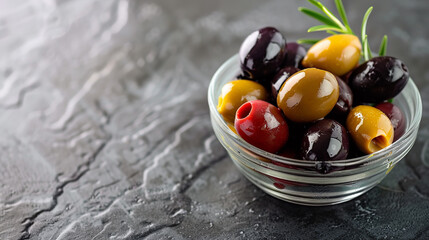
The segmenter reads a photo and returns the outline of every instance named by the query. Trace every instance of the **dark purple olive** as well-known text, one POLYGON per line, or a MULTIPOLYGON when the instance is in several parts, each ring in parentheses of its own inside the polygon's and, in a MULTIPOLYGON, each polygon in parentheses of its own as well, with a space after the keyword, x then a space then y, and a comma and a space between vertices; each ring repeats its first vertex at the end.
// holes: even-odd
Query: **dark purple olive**
POLYGON ((282 65, 283 62, 286 55, 286 43, 285 39, 279 31, 272 27, 266 27, 250 34, 244 41, 241 46, 239 53, 241 68, 244 74, 254 80, 263 79, 270 79, 275 75, 282 65))
POLYGON ((277 96, 278 92, 283 84, 290 76, 299 71, 301 70, 297 68, 292 66, 287 66, 279 71, 273 79, 272 78, 271 85, 272 97, 277 100, 277 96))
POLYGON ((284 66, 290 66, 298 68, 300 63, 305 56, 307 52, 305 48, 301 45, 295 42, 289 42, 288 44, 287 42, 286 50, 287 54, 285 59, 284 66))
POLYGON ((299 151, 302 141, 303 137, 307 130, 309 126, 309 124, 305 123, 300 123, 287 120, 288 125, 289 129, 289 139, 293 139, 292 141, 288 141, 287 146, 285 147, 290 147, 297 150, 299 153, 300 149, 299 151))
POLYGON ((350 71, 342 76, 341 77, 341 78, 344 82, 348 84, 349 83, 349 79, 354 69, 350 71))
POLYGON ((339 97, 332 111, 329 113, 328 118, 332 118, 338 120, 336 121, 344 122, 347 117, 348 114, 352 107, 353 103, 353 94, 350 88, 342 79, 337 76, 336 75, 337 82, 338 80, 339 90, 339 97))
POLYGON ((301 147, 301 154, 303 159, 307 160, 318 161, 322 161, 337 160, 346 159, 349 151, 349 140, 346 129, 339 123, 337 121, 329 119, 324 119, 315 123, 309 127, 307 131, 304 135, 301 147))
POLYGON ((384 102, 374 106, 383 112, 384 112, 391 121, 392 124, 394 128, 394 140, 392 141, 396 141, 398 139, 405 133, 406 123, 404 116, 402 112, 397 106, 393 104, 388 102, 384 102))
POLYGON ((240 70, 237 74, 236 74, 234 79, 240 80, 241 79, 248 80, 252 80, 247 76, 240 70))
MULTIPOLYGON (((355 142, 354 141, 350 141, 349 144, 349 152, 347 158, 349 159, 361 157, 367 155, 361 151, 360 150, 357 146, 355 142)), ((351 137, 349 133, 349 135, 348 134, 350 140, 351 137)))
POLYGON ((393 57, 383 56, 381 57, 376 57, 362 64, 353 71, 349 79, 349 84, 353 92, 357 102, 378 103, 394 97, 404 88, 408 81, 409 77, 408 69, 401 60, 400 60, 393 57))

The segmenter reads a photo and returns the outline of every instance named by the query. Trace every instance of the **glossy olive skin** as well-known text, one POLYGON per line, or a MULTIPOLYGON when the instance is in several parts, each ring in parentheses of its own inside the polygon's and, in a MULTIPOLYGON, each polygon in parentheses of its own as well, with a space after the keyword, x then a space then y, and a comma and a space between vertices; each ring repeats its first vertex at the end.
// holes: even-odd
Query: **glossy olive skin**
POLYGON ((301 45, 295 42, 288 42, 286 48, 287 55, 283 64, 285 66, 289 66, 293 67, 298 68, 303 58, 306 56, 307 52, 305 48, 301 45))
POLYGON ((409 77, 408 69, 401 60, 395 58, 393 57, 383 56, 381 57, 376 57, 362 64, 353 71, 349 79, 349 84, 358 102, 374 103, 378 103, 396 96, 404 88, 408 81, 409 77))
POLYGON ((218 99, 217 111, 221 114, 226 122, 233 124, 234 122, 236 112, 239 107, 244 103, 253 100, 259 99, 263 100, 267 100, 269 95, 265 89, 262 85, 250 80, 235 80, 225 84, 222 88, 221 93, 218 99))
MULTIPOLYGON (((297 149, 287 146, 287 147, 281 150, 276 154, 287 158, 298 159, 299 157, 299 152, 297 149)), ((278 162, 273 162, 273 164, 289 168, 293 168, 291 166, 278 162)), ((292 139, 292 137, 290 134, 289 137, 290 138, 292 139)))
POLYGON ((308 128, 311 124, 307 123, 299 123, 291 121, 286 119, 287 121, 288 126, 289 130, 289 139, 290 139, 287 143, 287 144, 276 154, 284 157, 296 159, 300 159, 300 149, 302 140, 304 135, 308 128))
POLYGON ((334 108, 339 96, 339 89, 338 82, 333 74, 323 70, 313 68, 309 68, 300 71, 292 75, 282 86, 277 96, 277 105, 283 112, 287 118, 295 122, 311 122, 323 118, 334 108))
POLYGON ((280 110, 270 103, 260 100, 254 100, 243 104, 237 111, 234 125, 237 132, 243 139, 254 146, 271 153, 276 153, 285 145, 289 135, 288 126, 280 110))
POLYGON ((315 44, 308 50, 307 54, 302 61, 302 65, 308 68, 313 67, 326 70, 338 76, 342 76, 350 71, 358 64, 362 47, 360 41, 356 36, 348 34, 336 34, 321 40, 315 44))
POLYGON ((275 75, 276 73, 281 67, 286 55, 286 41, 282 34, 276 29, 272 27, 266 27, 252 33, 245 39, 240 48, 239 55, 241 68, 244 74, 254 80, 263 79, 268 79, 275 75))
POLYGON ((392 144, 394 135, 394 129, 392 124, 389 118, 380 110, 374 107, 364 105, 360 105, 352 109, 349 114, 346 121, 346 126, 355 143, 359 150, 367 154, 370 154, 380 150, 392 144))
POLYGON ((330 113, 328 114, 328 118, 331 118, 341 122, 341 123, 345 122, 346 119, 348 114, 352 108, 353 104, 353 93, 348 85, 340 78, 336 76, 337 82, 338 80, 339 90, 339 97, 334 107, 330 113))
POLYGON ((271 90, 272 96, 275 100, 277 98, 278 92, 285 81, 296 72, 300 71, 301 70, 297 68, 292 66, 287 66, 279 71, 272 80, 271 83, 271 90))
POLYGON ((324 119, 319 121, 318 121, 311 126, 309 128, 305 134, 302 142, 301 149, 301 154, 302 158, 306 160, 319 161, 325 161, 346 159, 349 151, 349 141, 347 131, 340 123, 334 120, 328 119, 324 119))
POLYGON ((390 120, 394 128, 394 138, 393 142, 394 142, 398 139, 405 133, 406 125, 406 121, 402 112, 397 106, 393 104, 388 102, 384 102, 377 105, 375 107, 385 113, 386 115, 390 120))
POLYGON ((352 141, 352 138, 350 134, 349 135, 349 140, 350 138, 349 145, 349 153, 347 158, 349 159, 361 157, 366 155, 367 154, 363 152, 359 149, 354 141, 352 141))
POLYGON ((238 135, 238 134, 234 126, 235 125, 229 122, 227 122, 227 125, 229 129, 233 132, 238 135))

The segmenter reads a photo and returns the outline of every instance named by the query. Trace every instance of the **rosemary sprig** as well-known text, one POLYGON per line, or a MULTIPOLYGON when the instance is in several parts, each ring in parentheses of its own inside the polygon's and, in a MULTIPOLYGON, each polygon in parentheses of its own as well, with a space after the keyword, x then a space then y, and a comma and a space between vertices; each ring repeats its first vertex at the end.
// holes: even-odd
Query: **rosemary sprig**
POLYGON ((340 30, 342 33, 346 33, 348 31, 347 29, 341 21, 327 8, 321 3, 319 1, 315 0, 307 0, 311 3, 320 9, 327 17, 331 19, 340 30))
POLYGON ((296 42, 300 44, 307 44, 312 45, 318 42, 319 41, 321 40, 319 39, 300 39, 296 42))
POLYGON ((321 13, 317 12, 307 8, 301 7, 299 7, 298 10, 307 15, 318 20, 323 23, 327 25, 334 26, 337 24, 329 18, 325 16, 321 13))
MULTIPOLYGON (((330 34, 351 34, 355 35, 349 24, 344 6, 341 0, 335 0, 336 9, 339 14, 341 21, 327 8, 320 2, 316 0, 307 0, 312 4, 318 8, 321 12, 306 8, 302 7, 298 8, 298 10, 307 15, 323 23, 323 25, 314 26, 308 29, 308 32, 324 31, 330 34)), ((366 28, 369 16, 373 9, 371 6, 366 12, 363 18, 361 29, 361 35, 360 37, 362 45, 362 54, 364 57, 365 61, 369 60, 372 56, 372 52, 368 41, 368 37, 366 33, 366 28)), ((387 43, 387 36, 385 35, 382 40, 378 54, 383 57, 386 53, 387 43)), ((300 39, 297 43, 313 44, 319 41, 318 39, 300 39)))
POLYGON ((372 59, 370 47, 368 41, 368 37, 366 33, 366 28, 368 19, 373 9, 372 5, 366 12, 363 18, 361 29, 361 41, 363 49, 363 54, 365 61, 368 61, 371 57, 372 59))
MULTIPOLYGON (((327 8, 323 4, 316 0, 307 0, 312 4, 318 8, 323 12, 321 13, 307 8, 301 7, 297 9, 307 15, 325 24, 326 25, 320 25, 312 27, 307 32, 324 31, 329 31, 333 33, 354 34, 353 33, 348 23, 344 8, 340 0, 339 4, 338 2, 337 9, 339 6, 339 10, 343 23, 327 8)), ((336 0, 337 3, 339 0, 336 0)))
POLYGON ((367 61, 372 58, 372 54, 369 46, 367 35, 365 35, 362 41, 363 43, 363 47, 362 45, 363 51, 364 60, 367 61))
POLYGON ((379 52, 379 54, 377 55, 381 56, 385 56, 386 52, 387 45, 388 39, 387 35, 384 35, 384 36, 380 45, 379 52))
POLYGON ((347 17, 343 4, 341 0, 335 0, 335 2, 338 12, 339 13, 341 18, 344 23, 344 24, 348 31, 352 34, 354 34, 352 30, 349 25, 347 17))

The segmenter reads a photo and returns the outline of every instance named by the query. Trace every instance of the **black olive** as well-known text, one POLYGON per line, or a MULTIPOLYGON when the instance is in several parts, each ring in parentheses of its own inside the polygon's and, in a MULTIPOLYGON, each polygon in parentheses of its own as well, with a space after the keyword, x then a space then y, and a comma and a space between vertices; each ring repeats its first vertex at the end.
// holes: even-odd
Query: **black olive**
POLYGON ((350 88, 342 79, 337 76, 336 75, 337 82, 338 80, 339 90, 339 97, 334 107, 330 113, 328 114, 327 118, 331 118, 336 120, 342 123, 344 123, 353 105, 353 93, 350 88))
POLYGON ((302 158, 306 160, 319 161, 339 160, 346 159, 349 151, 349 141, 346 129, 341 124, 334 120, 328 119, 324 119, 315 123, 309 127, 307 131, 304 135, 301 147, 301 152, 302 158))
POLYGON ((250 34, 244 41, 241 46, 239 53, 241 68, 244 74, 254 80, 260 82, 260 79, 270 79, 275 75, 282 65, 286 54, 286 40, 278 30, 272 27, 266 27, 250 34))
POLYGON ((405 133, 406 125, 406 121, 404 115, 400 109, 395 105, 391 103, 387 102, 385 102, 374 106, 378 109, 385 113, 388 118, 390 119, 392 124, 394 128, 394 142, 398 139, 405 133))
POLYGON ((305 56, 307 52, 305 48, 301 45, 295 42, 288 42, 286 48, 287 54, 284 62, 284 66, 290 66, 298 68, 302 60, 305 56))
POLYGON ((292 66, 288 66, 280 70, 271 81, 271 88, 272 96, 276 102, 278 92, 283 84, 290 76, 299 71, 301 70, 297 68, 292 66))
POLYGON ((402 61, 393 57, 383 56, 381 57, 376 57, 362 64, 353 71, 349 79, 349 84, 354 94, 355 102, 374 103, 378 103, 394 97, 401 92, 407 83, 409 78, 408 69, 402 61))

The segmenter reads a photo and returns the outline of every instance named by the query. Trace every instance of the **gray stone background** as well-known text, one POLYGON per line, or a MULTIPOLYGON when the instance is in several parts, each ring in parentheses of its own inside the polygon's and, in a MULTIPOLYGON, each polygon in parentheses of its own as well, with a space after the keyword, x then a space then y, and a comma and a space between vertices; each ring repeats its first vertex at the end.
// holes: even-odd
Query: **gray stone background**
MULTIPOLYGON (((376 50, 382 35, 389 34, 388 54, 402 59, 407 65, 422 94, 424 112, 419 135, 414 148, 394 169, 383 182, 365 195, 346 203, 329 207, 304 207, 283 202, 266 195, 239 174, 212 132, 206 98, 207 87, 214 72, 224 61, 237 52, 242 41, 250 32, 269 24, 281 30, 289 41, 318 35, 307 34, 305 29, 317 23, 297 12, 297 6, 308 6, 307 2, 295 0, 260 1, 252 0, 229 1, 117 0, 24 1, 0 0, 0 171, 0 239, 264 239, 429 239, 429 31, 428 2, 424 0, 344 1, 353 29, 359 29, 362 16, 369 5, 375 6, 368 27, 371 44, 376 50)), ((328 6, 333 7, 333 1, 324 1, 328 6)))

